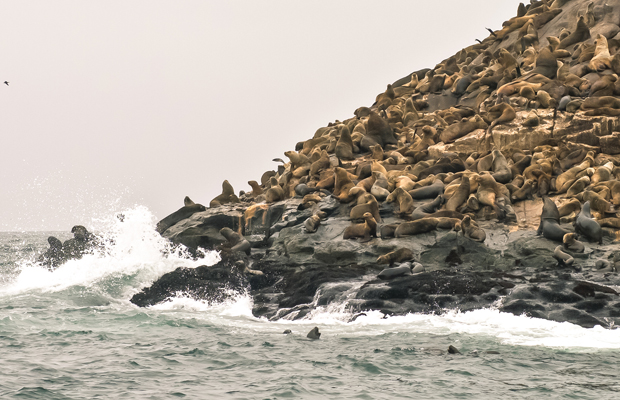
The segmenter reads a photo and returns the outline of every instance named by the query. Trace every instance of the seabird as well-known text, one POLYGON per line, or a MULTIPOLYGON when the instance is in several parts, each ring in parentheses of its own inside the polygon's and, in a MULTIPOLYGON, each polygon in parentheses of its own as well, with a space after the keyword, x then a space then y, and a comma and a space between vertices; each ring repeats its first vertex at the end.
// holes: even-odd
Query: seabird
POLYGON ((9 82, 8 81, 4 81, 4 85, 5 83, 8 87, 9 86, 9 82))

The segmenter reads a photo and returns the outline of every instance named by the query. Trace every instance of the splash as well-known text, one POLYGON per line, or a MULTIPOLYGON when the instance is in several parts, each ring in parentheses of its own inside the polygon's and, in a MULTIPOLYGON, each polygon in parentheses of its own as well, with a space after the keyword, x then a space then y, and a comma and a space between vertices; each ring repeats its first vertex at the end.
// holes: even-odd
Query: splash
POLYGON ((123 222, 115 216, 97 222, 102 228, 98 235, 103 238, 104 246, 78 260, 70 260, 51 272, 30 259, 21 262, 19 274, 12 283, 2 289, 0 293, 13 294, 35 289, 46 291, 61 291, 73 286, 90 287, 94 285, 110 284, 114 282, 127 284, 133 288, 140 288, 150 283, 162 275, 179 267, 194 268, 201 265, 212 265, 219 261, 219 253, 210 251, 203 251, 201 257, 192 259, 185 248, 173 245, 155 231, 155 218, 146 207, 139 206, 123 211, 123 222))
POLYGON ((197 300, 181 293, 173 297, 162 303, 149 307, 149 309, 157 311, 177 311, 198 312, 203 313, 207 312, 211 314, 228 317, 243 317, 253 319, 252 311, 253 303, 252 297, 247 293, 240 293, 229 291, 227 300, 220 302, 211 302, 204 300, 197 300))

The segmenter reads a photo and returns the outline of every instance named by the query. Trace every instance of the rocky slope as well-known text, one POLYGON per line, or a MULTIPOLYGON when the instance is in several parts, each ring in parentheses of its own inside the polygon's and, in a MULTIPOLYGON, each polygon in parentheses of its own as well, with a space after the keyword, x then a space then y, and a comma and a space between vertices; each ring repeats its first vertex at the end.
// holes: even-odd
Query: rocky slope
POLYGON ((547 0, 519 6, 516 16, 481 42, 466 48, 432 68, 416 72, 389 85, 372 106, 357 108, 353 117, 318 129, 312 138, 298 143, 278 168, 249 183, 253 191, 237 195, 225 180, 222 193, 205 207, 186 198, 185 206, 158 223, 158 230, 165 238, 193 249, 221 249, 223 260, 217 266, 174 270, 131 299, 140 306, 156 304, 181 291, 202 299, 219 300, 235 291, 248 290, 254 300, 254 315, 270 318, 302 318, 317 307, 344 302, 353 315, 372 309, 389 314, 497 307, 503 311, 589 326, 613 327, 620 322, 620 286, 616 264, 620 259, 616 242, 620 225, 615 209, 620 206, 620 121, 620 51, 620 5, 605 1, 547 0))

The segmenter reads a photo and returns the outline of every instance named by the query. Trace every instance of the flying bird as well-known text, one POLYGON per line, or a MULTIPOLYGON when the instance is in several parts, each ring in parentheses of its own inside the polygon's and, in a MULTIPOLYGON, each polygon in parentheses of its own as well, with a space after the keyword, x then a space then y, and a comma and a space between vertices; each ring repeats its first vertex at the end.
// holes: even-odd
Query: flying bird
POLYGON ((8 87, 9 86, 9 82, 8 81, 4 81, 4 85, 5 83, 8 87))

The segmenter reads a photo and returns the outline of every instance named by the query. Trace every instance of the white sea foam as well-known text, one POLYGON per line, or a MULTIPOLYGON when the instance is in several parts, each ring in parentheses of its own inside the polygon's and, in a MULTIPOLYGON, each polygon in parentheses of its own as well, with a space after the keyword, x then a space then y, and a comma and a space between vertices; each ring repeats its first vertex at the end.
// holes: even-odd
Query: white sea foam
POLYGON ((486 338, 504 345, 556 347, 576 350, 620 348, 620 330, 609 330, 599 326, 588 329, 566 322, 561 323, 547 320, 514 315, 493 309, 482 309, 468 312, 448 311, 440 315, 426 314, 409 314, 401 316, 386 316, 379 311, 366 311, 351 322, 354 314, 346 309, 346 303, 337 302, 325 307, 318 307, 301 320, 289 320, 283 319, 272 321, 252 316, 253 303, 250 294, 238 294, 221 303, 211 303, 180 296, 173 298, 166 302, 149 308, 154 311, 168 313, 173 312, 180 313, 179 317, 201 318, 246 332, 281 334, 284 329, 291 329, 295 333, 305 335, 310 328, 316 326, 329 337, 341 337, 376 336, 397 333, 406 333, 432 335, 466 334, 486 338))
POLYGON ((149 307, 150 310, 163 311, 183 311, 207 313, 211 315, 216 315, 228 317, 243 317, 253 319, 252 311, 253 303, 252 298, 249 294, 230 293, 231 297, 224 301, 220 302, 211 302, 204 300, 196 300, 182 294, 171 298, 162 303, 149 307))
POLYGON ((111 278, 136 277, 135 286, 140 287, 151 282, 163 274, 179 267, 194 268, 201 265, 212 265, 219 260, 219 253, 205 250, 203 257, 193 260, 183 249, 173 246, 156 232, 154 216, 145 207, 139 206, 132 209, 123 211, 123 221, 115 217, 98 222, 104 229, 99 233, 104 239, 105 246, 78 260, 70 260, 53 271, 48 270, 32 261, 24 261, 21 265, 21 271, 14 281, 2 289, 2 292, 12 294, 34 289, 45 291, 59 291, 75 285, 88 286, 95 284, 103 279, 111 278))

